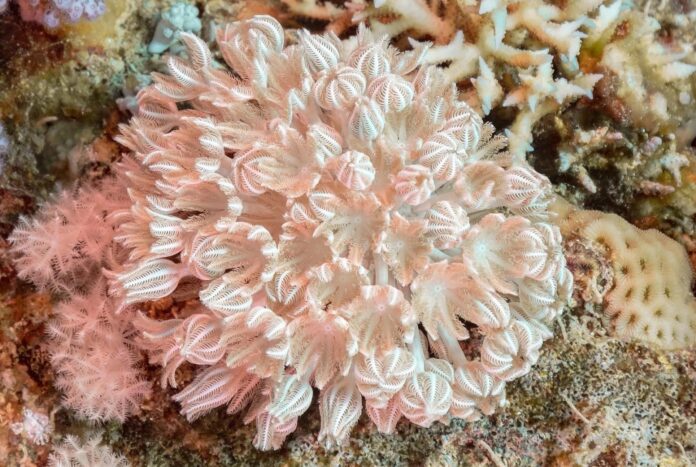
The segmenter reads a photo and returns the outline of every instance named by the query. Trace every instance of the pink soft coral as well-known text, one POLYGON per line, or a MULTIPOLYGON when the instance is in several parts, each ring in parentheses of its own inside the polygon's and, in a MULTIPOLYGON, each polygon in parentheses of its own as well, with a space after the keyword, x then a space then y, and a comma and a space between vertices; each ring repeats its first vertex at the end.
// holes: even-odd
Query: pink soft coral
POLYGON ((141 401, 149 392, 150 383, 142 379, 138 365, 139 358, 133 344, 134 330, 129 324, 132 318, 126 311, 119 315, 114 314, 113 300, 106 296, 103 283, 94 286, 88 296, 74 295, 70 300, 59 304, 55 311, 56 316, 49 326, 50 343, 52 364, 57 374, 56 385, 64 392, 64 403, 83 417, 94 420, 114 419, 123 422, 127 416, 139 411, 141 401))
POLYGON ((364 408, 380 430, 392 433, 400 417, 424 426, 456 416, 472 420, 505 404, 505 383, 528 372, 568 296, 572 280, 563 260, 559 231, 546 222, 550 182, 505 152, 506 141, 461 101, 438 67, 422 65, 424 46, 402 54, 363 28, 348 40, 299 32, 296 45, 285 47, 285 32, 274 18, 261 16, 222 27, 217 38, 223 58, 236 74, 220 69, 203 40, 182 33, 190 59, 169 58, 169 75, 154 75, 155 84, 139 93, 139 115, 121 129, 120 142, 131 151, 116 168, 115 193, 128 192, 125 202, 118 196, 85 200, 85 207, 67 202, 41 212, 33 227, 26 220, 13 237, 16 250, 40 246, 41 252, 26 251, 19 259, 20 272, 42 285, 58 283, 73 296, 59 308, 52 330, 55 365, 69 404, 90 418, 124 418, 147 392, 136 371, 133 342, 149 353, 151 362, 163 366, 161 385, 177 386, 176 370, 185 363, 202 367, 195 379, 175 396, 189 420, 225 404, 229 413, 246 411, 244 421, 257 423, 256 447, 276 450, 311 404, 314 387, 320 390, 321 438, 329 444, 344 442, 364 408), (166 297, 190 302, 171 319, 157 320, 141 312, 133 321, 141 336, 132 340, 131 313, 141 303, 166 297), (101 282, 88 281, 87 272, 106 267, 110 296, 104 295, 101 282), (90 295, 76 296, 75 277, 83 279, 90 295), (465 355, 459 343, 474 335, 481 339, 469 344, 473 354, 465 355), (98 235, 85 235, 89 224, 98 235))
POLYGON ((66 191, 61 193, 56 200, 46 204, 31 218, 22 217, 9 238, 12 245, 12 251, 16 259, 15 264, 20 278, 30 281, 40 288, 69 293, 81 291, 90 286, 105 264, 108 247, 111 243, 114 235, 113 226, 107 217, 108 213, 121 205, 125 191, 112 181, 104 181, 100 187, 82 189, 74 192, 66 191))
POLYGON ((59 444, 55 445, 49 457, 48 462, 48 467, 130 467, 130 464, 125 457, 115 453, 107 446, 101 444, 101 435, 95 434, 87 440, 83 442, 76 437, 69 435, 59 444))
POLYGON ((56 385, 63 391, 65 404, 87 418, 124 420, 126 416, 138 411, 140 403, 149 390, 149 384, 142 379, 137 363, 140 357, 133 340, 132 311, 117 312, 120 302, 107 297, 102 268, 118 264, 123 252, 114 240, 113 216, 107 215, 123 207, 125 192, 122 182, 115 178, 102 180, 98 185, 62 193, 55 201, 45 204, 33 219, 22 219, 10 238, 19 276, 32 282, 39 287, 56 291, 60 300, 54 311, 55 318, 48 325, 52 363, 57 374, 56 385))
POLYGON ((153 361, 164 366, 162 384, 177 385, 176 368, 185 361, 203 367, 196 379, 175 397, 191 420, 222 404, 232 413, 248 408, 245 421, 256 421, 259 433, 254 443, 261 449, 278 448, 312 400, 312 387, 320 388, 321 438, 331 443, 344 441, 364 407, 380 429, 391 433, 400 417, 424 426, 456 416, 472 419, 505 403, 504 383, 527 372, 537 358, 541 341, 551 335, 547 327, 562 308, 571 286, 556 229, 545 222, 550 182, 504 152, 506 141, 461 101, 438 67, 421 65, 424 47, 402 54, 362 27, 357 36, 343 41, 331 34, 319 36, 300 31, 295 45, 285 47, 285 32, 274 18, 261 16, 222 27, 217 38, 223 58, 236 74, 220 69, 203 41, 183 33, 190 59, 169 58, 169 75, 155 75, 155 84, 139 94, 140 114, 122 129, 121 142, 132 151, 127 173, 131 206, 114 215, 120 220, 117 238, 128 252, 128 260, 110 271, 112 291, 129 305, 193 290, 201 301, 194 311, 161 323, 142 315, 135 321, 153 361), (552 310, 539 311, 521 295, 540 287, 555 298, 552 310), (465 356, 458 342, 468 339, 473 328, 482 338, 479 356, 465 356))

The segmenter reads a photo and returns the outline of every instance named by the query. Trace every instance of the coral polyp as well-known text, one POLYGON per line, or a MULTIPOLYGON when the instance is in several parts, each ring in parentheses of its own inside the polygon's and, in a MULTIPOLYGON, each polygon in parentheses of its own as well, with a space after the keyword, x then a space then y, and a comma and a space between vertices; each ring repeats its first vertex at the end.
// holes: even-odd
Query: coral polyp
POLYGON ((139 115, 121 129, 120 143, 130 149, 119 169, 125 174, 131 206, 109 214, 127 258, 108 272, 111 290, 124 308, 171 296, 197 299, 197 304, 187 315, 160 321, 142 312, 135 321, 152 361, 163 366, 162 384, 178 387, 176 369, 185 362, 201 367, 197 377, 176 396, 189 420, 224 405, 259 427, 255 445, 261 449, 277 449, 312 402, 313 387, 320 389, 321 437, 329 444, 344 442, 364 407, 381 431, 391 432, 401 416, 422 427, 454 416, 472 420, 505 403, 504 383, 528 372, 569 294, 572 278, 565 267, 558 229, 547 223, 551 184, 529 166, 508 155, 505 139, 466 105, 438 67, 421 64, 427 44, 402 54, 361 26, 358 35, 342 41, 332 34, 314 35, 301 30, 288 46, 282 25, 269 16, 257 16, 219 29, 217 42, 228 69, 216 62, 204 41, 182 32, 189 59, 168 58, 168 74, 155 74, 154 84, 139 93, 139 115))
MULTIPOLYGON (((23 20, 39 23, 48 28, 54 28, 66 23, 74 23, 84 19, 89 20, 94 20, 103 15, 106 10, 106 5, 105 0, 16 0, 18 6, 23 20)), ((0 13, 2 13, 7 9, 10 0, 0 0, 0 13)))

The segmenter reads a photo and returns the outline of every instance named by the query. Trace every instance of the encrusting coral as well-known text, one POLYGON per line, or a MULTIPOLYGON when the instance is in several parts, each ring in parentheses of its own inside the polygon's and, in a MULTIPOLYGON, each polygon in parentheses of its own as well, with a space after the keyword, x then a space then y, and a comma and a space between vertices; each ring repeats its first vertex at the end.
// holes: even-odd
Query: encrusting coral
POLYGON ((696 344, 696 299, 691 290, 693 279, 692 266, 683 246, 660 232, 652 229, 643 231, 632 225, 617 215, 593 211, 578 210, 570 213, 564 221, 562 230, 566 236, 575 235, 598 244, 597 250, 605 249, 613 269, 614 286, 605 294, 606 311, 616 335, 624 339, 633 339, 650 343, 664 349, 681 349, 696 344))
POLYGON ((260 16, 219 29, 218 45, 234 76, 214 66, 207 46, 195 36, 182 34, 191 61, 169 57, 169 75, 155 75, 155 84, 139 94, 139 115, 122 129, 121 143, 132 151, 124 161, 132 207, 110 214, 118 226, 116 240, 129 252, 126 263, 109 271, 111 289, 127 307, 176 294, 201 300, 191 315, 163 321, 140 314, 136 321, 153 363, 163 365, 162 384, 177 387, 176 370, 184 361, 203 367, 194 381, 175 396, 189 420, 223 404, 232 413, 248 408, 246 418, 258 425, 257 448, 278 448, 312 401, 312 386, 320 388, 321 436, 328 444, 345 441, 364 405, 379 429, 390 433, 401 416, 424 427, 452 416, 473 420, 505 403, 504 383, 525 374, 536 361, 542 341, 552 335, 547 325, 562 311, 573 280, 564 265, 558 229, 545 222, 551 184, 503 150, 506 143, 462 101, 437 67, 420 65, 426 46, 401 54, 364 28, 345 42, 331 34, 316 36, 300 30, 296 45, 286 46, 284 29, 272 17, 260 16))

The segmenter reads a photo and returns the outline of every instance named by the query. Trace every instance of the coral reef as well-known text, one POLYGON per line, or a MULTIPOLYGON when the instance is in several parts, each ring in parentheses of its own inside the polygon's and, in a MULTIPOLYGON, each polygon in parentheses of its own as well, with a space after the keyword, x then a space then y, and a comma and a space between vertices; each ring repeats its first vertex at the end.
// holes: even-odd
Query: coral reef
MULTIPOLYGON (((571 306, 546 327, 555 335, 546 341, 532 370, 502 387, 491 388, 492 401, 476 400, 475 412, 499 404, 495 414, 473 421, 447 417, 425 429, 402 420, 389 435, 380 433, 369 416, 341 398, 351 387, 327 384, 279 451, 263 452, 251 447, 257 430, 221 407, 190 423, 178 413, 182 405, 170 401, 175 391, 149 383, 158 379, 184 389, 200 389, 200 370, 218 355, 215 347, 191 353, 191 342, 207 342, 211 329, 199 315, 212 313, 196 297, 204 283, 185 277, 171 296, 122 307, 118 297, 106 296, 101 268, 121 273, 129 250, 113 238, 133 202, 125 191, 104 201, 103 190, 143 170, 114 139, 118 125, 132 115, 148 121, 152 106, 141 115, 137 92, 151 84, 150 71, 166 72, 168 58, 147 49, 176 0, 110 1, 104 15, 92 21, 63 21, 57 29, 22 20, 19 5, 0 1, 0 100, 0 187, 0 457, 9 465, 45 465, 67 436, 90 441, 97 424, 103 445, 125 456, 132 465, 491 465, 690 465, 696 463, 694 396, 696 389, 696 353, 664 332, 657 340, 657 329, 689 330, 680 324, 693 299, 689 262, 696 267, 695 56, 694 4, 681 1, 451 1, 207 0, 196 4, 201 36, 211 48, 212 68, 223 73, 225 55, 213 43, 218 25, 260 14, 272 15, 285 27, 284 42, 297 44, 303 26, 314 32, 331 31, 352 43, 360 21, 391 37, 387 43, 405 52, 427 49, 422 58, 456 75, 458 63, 471 69, 457 81, 458 97, 507 134, 518 165, 523 157, 554 184, 551 188, 582 208, 604 211, 569 215, 576 223, 564 223, 567 207, 543 220, 524 212, 533 224, 554 222, 565 229, 563 248, 574 283, 571 306), (33 263, 47 275, 44 292, 19 281, 7 238, 21 216, 19 232, 41 225, 74 240, 65 244, 67 255, 33 263), (624 297, 616 294, 629 282, 648 295, 648 303, 629 303, 648 327, 627 336, 621 325, 624 297), (662 284, 671 290, 666 314, 655 303, 654 286, 662 284), (81 380, 116 398, 81 398, 81 380), (170 342, 145 328, 179 323, 170 342), (85 213, 82 231, 60 233, 78 213, 85 213), (88 193, 104 205, 101 211, 80 206, 88 193), (99 239, 80 239, 90 221, 96 226, 99 239), (77 267, 61 280, 51 264, 77 267), (344 406, 348 423, 326 423, 344 406), (52 190, 66 197, 63 201, 42 202, 52 190), (510 57, 542 60, 536 64, 515 63, 510 57), (658 229, 682 244, 682 248, 648 228, 658 229), (86 421, 83 417, 101 415, 116 421, 86 421), (687 305, 673 305, 673 287, 687 305), (617 240, 613 246, 596 241, 605 237, 617 240), (101 373, 79 365, 92 362, 101 373), (606 213, 615 212, 634 225, 606 213), (643 267, 649 275, 632 274, 643 267)), ((488 330, 468 321, 469 337, 458 344, 467 359, 477 359, 488 330)), ((434 360, 449 359, 441 339, 431 339, 425 320, 414 333, 434 360)), ((140 233, 171 239, 170 225, 160 217, 140 233)), ((356 386, 363 407, 380 399, 370 381, 356 386)), ((175 27, 170 54, 188 57, 175 27)), ((172 176, 160 160, 157 190, 172 176)), ((270 385, 264 397, 287 394, 288 386, 270 385)), ((152 211, 163 208, 151 195, 141 203, 152 211)), ((246 348, 259 337, 245 335, 233 343, 246 348)), ((483 222, 483 216, 467 215, 470 231, 483 222)), ((289 322, 298 317, 281 315, 289 309, 272 305, 271 310, 289 322)), ((177 113, 196 112, 189 102, 177 105, 177 113)), ((498 156, 493 160, 509 171, 511 160, 498 156)), ((364 177, 364 159, 349 159, 364 177)), ((194 222, 189 214, 167 212, 169 216, 194 222)), ((400 363, 398 351, 381 360, 400 363)), ((367 193, 357 189, 362 177, 344 190, 367 193)), ((417 270, 408 289, 418 284, 422 272, 417 270)), ((391 419, 372 414, 387 429, 391 419)), ((426 371, 443 374, 430 360, 426 371)), ((415 293, 403 298, 415 309, 415 293)), ((337 177, 334 166, 321 177, 337 177)), ((359 345, 354 364, 365 356, 359 345)), ((236 193, 244 203, 253 196, 236 193)), ((275 232, 289 219, 279 219, 275 232)), ((175 254, 175 264, 188 261, 175 254)), ((217 365, 227 366, 227 353, 217 365)), ((372 273, 368 258, 362 267, 372 273)), ((394 274, 393 288, 402 288, 394 274)), ((318 293, 316 287, 299 297, 318 293)))

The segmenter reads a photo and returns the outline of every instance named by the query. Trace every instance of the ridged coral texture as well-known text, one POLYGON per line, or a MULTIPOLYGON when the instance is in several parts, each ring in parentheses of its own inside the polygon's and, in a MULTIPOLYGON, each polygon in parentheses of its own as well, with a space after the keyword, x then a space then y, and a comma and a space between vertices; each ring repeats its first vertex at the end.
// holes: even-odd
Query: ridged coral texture
POLYGON ((120 142, 131 150, 123 162, 132 207, 112 214, 118 227, 116 238, 128 251, 128 261, 108 273, 112 290, 128 307, 165 297, 198 299, 193 310, 165 321, 141 312, 135 322, 152 361, 163 366, 162 384, 177 387, 176 369, 185 362, 201 367, 194 380, 174 397, 191 420, 221 405, 231 413, 245 411, 247 421, 258 425, 257 448, 278 449, 312 401, 314 388, 318 388, 322 422, 319 437, 328 444, 344 442, 364 409, 381 431, 392 432, 401 416, 423 427, 455 417, 473 420, 505 404, 505 383, 526 374, 537 360, 543 340, 551 336, 549 325, 564 308, 573 278, 565 267, 559 230, 546 222, 551 187, 547 179, 507 154, 504 140, 459 98, 455 85, 447 84, 441 68, 421 64, 427 44, 402 54, 364 28, 347 40, 300 31, 286 47, 287 34, 274 18, 259 16, 219 28, 217 43, 228 70, 215 60, 203 40, 182 33, 189 59, 168 58, 169 74, 155 74, 154 83, 139 94, 139 115, 121 129, 120 142))

